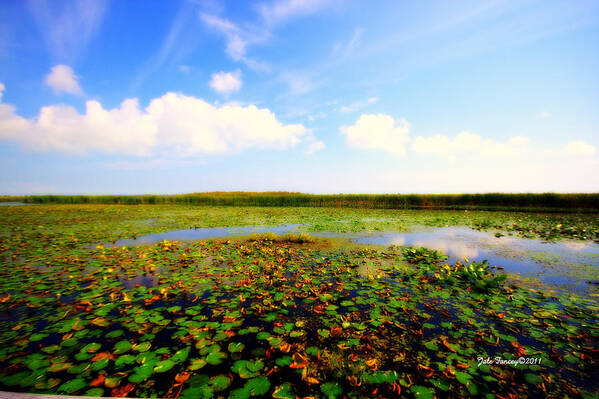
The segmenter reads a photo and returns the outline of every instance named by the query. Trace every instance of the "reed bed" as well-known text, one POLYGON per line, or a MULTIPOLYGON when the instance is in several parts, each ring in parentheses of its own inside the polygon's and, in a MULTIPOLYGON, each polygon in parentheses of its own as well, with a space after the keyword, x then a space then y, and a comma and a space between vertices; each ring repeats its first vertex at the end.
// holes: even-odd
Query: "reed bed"
POLYGON ((175 204, 225 206, 297 207, 339 207, 385 209, 468 209, 491 210, 554 211, 575 211, 590 212, 599 211, 599 193, 573 193, 569 194, 547 193, 494 193, 472 194, 345 194, 323 195, 292 192, 207 192, 175 195, 101 195, 97 196, 81 195, 54 195, 8 196, 0 197, 0 202, 20 202, 36 204, 167 204, 175 204))

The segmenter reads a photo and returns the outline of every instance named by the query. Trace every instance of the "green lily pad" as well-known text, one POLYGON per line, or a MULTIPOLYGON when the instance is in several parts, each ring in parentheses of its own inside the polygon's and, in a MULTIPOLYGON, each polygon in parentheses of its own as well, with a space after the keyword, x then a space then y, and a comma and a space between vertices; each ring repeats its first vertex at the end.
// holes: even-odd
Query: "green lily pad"
POLYGON ((124 331, 120 329, 118 329, 107 333, 105 336, 106 338, 110 339, 117 338, 124 335, 124 331))
POLYGON ((223 391, 227 389, 231 384, 231 381, 229 377, 225 375, 219 375, 210 379, 209 384, 214 391, 217 392, 223 391))
POLYGON ((276 387, 273 392, 272 397, 275 399, 295 399, 296 395, 294 394, 293 389, 291 385, 291 383, 287 382, 283 384, 276 387))
POLYGON ((139 352, 144 352, 149 350, 151 346, 151 343, 149 342, 141 342, 143 343, 136 344, 132 346, 133 350, 139 352))
POLYGON ((266 394, 270 388, 270 380, 266 377, 262 376, 260 377, 254 378, 247 381, 247 382, 244 386, 244 390, 247 390, 251 396, 260 396, 266 394))
POLYGON ((49 336, 49 334, 43 333, 39 333, 35 334, 32 334, 29 339, 31 342, 35 342, 40 341, 45 338, 49 336))
POLYGON ((277 358, 275 361, 277 365, 281 367, 288 366, 292 363, 292 357, 290 356, 282 356, 284 357, 277 358))
POLYGON ((257 334, 256 337, 259 340, 265 340, 269 338, 270 337, 270 333, 262 331, 257 334))
POLYGON ((245 347, 246 346, 242 343, 233 343, 233 342, 229 344, 228 347, 229 352, 233 353, 237 353, 242 352, 245 347))
POLYGON ((54 363, 50 365, 51 366, 47 368, 48 372, 60 372, 65 370, 72 366, 72 364, 63 362, 64 363, 54 363))
POLYGON ((192 359, 190 364, 188 367, 188 369, 194 371, 203 368, 207 363, 205 359, 201 358, 196 358, 198 359, 192 359))
POLYGON ((324 396, 330 399, 332 398, 336 398, 342 394, 343 390, 341 386, 336 382, 326 382, 321 385, 320 389, 324 396))
POLYGON ((423 399, 433 399, 434 395, 434 389, 427 387, 419 385, 412 385, 414 386, 410 387, 410 391, 413 393, 416 398, 423 399))
POLYGON ((132 355, 128 354, 129 355, 125 355, 121 356, 115 360, 115 366, 117 367, 121 367, 126 365, 130 365, 135 363, 136 357, 132 355))
POLYGON ((184 360, 187 360, 189 353, 189 348, 179 349, 170 359, 174 362, 177 363, 182 363, 186 361, 184 360))
POLYGON ((151 376, 153 374, 154 370, 154 366, 151 364, 145 364, 143 365, 133 368, 134 374, 130 375, 128 379, 130 382, 135 383, 139 383, 145 380, 151 376))
POLYGON ((97 371, 101 370, 107 367, 110 361, 109 357, 92 363, 92 370, 97 371))
POLYGON ((84 379, 82 378, 76 378, 64 383, 58 388, 58 392, 69 394, 69 395, 78 391, 84 388, 88 385, 84 379))
POLYGON ((539 384, 543 382, 543 379, 537 374, 530 373, 526 373, 525 376, 525 380, 529 383, 535 385, 539 384))
POLYGON ((227 357, 226 353, 216 351, 218 352, 211 352, 207 355, 205 361, 209 364, 214 365, 218 365, 222 363, 227 357))
POLYGON ((125 340, 124 340, 117 342, 114 346, 114 348, 113 353, 117 355, 120 354, 124 353, 130 350, 132 346, 130 342, 125 340))
POLYGON ((469 374, 462 372, 456 372, 455 375, 456 378, 460 383, 465 385, 469 383, 472 378, 473 377, 469 374))
POLYGON ((92 388, 87 391, 86 391, 84 395, 90 397, 102 397, 104 393, 104 389, 97 387, 96 388, 92 388))
POLYGON ((167 360, 159 361, 154 368, 154 372, 159 373, 165 372, 170 370, 175 366, 175 362, 174 362, 170 359, 165 359, 167 360))

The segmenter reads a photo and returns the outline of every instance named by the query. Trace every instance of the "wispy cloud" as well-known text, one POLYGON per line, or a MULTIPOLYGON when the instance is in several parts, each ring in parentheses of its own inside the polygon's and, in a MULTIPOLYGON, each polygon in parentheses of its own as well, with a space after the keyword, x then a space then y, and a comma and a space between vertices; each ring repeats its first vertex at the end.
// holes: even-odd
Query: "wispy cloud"
POLYGON ((224 36, 226 41, 226 47, 225 51, 228 56, 235 61, 239 61, 245 63, 248 67, 258 70, 269 70, 269 65, 265 62, 247 56, 247 47, 254 44, 263 43, 270 37, 270 31, 263 29, 248 28, 243 29, 227 19, 217 15, 201 12, 200 17, 201 21, 209 28, 224 36))
POLYGON ((55 59, 70 61, 77 57, 85 48, 100 26, 108 4, 106 0, 89 1, 85 0, 66 0, 58 2, 43 0, 29 0, 29 8, 35 19, 50 52, 55 59))
POLYGON ((29 181, 17 181, 13 180, 9 181, 0 181, 0 192, 5 193, 10 193, 13 195, 29 195, 52 194, 59 192, 58 188, 53 186, 37 182, 29 181))
POLYGON ((412 143, 412 150, 417 153, 442 156, 454 161, 459 157, 483 156, 489 159, 511 159, 515 157, 520 156, 530 151, 528 137, 518 136, 510 138, 505 142, 489 139, 485 139, 479 135, 464 130, 452 138, 444 135, 435 135, 427 137, 419 136, 414 139, 412 143))
POLYGON ((327 117, 327 114, 323 112, 319 112, 317 113, 308 115, 307 119, 308 119, 309 122, 313 122, 318 120, 323 119, 327 117))
POLYGON ((391 51, 402 51, 412 48, 412 59, 403 66, 415 69, 427 65, 432 65, 458 58, 469 57, 483 53, 518 46, 543 39, 565 31, 573 30, 596 22, 591 15, 597 11, 593 2, 581 2, 574 5, 558 2, 551 2, 542 7, 522 7, 522 3, 502 0, 479 1, 475 7, 463 6, 453 7, 452 13, 431 13, 430 17, 414 19, 420 22, 416 25, 408 25, 399 29, 395 33, 371 42, 360 51, 360 57, 364 58, 371 57, 375 54, 385 54, 391 51), (416 43, 420 43, 419 49, 411 47, 416 43))
POLYGON ((305 94, 313 90, 322 84, 324 80, 317 80, 312 76, 308 73, 297 71, 288 70, 283 72, 279 75, 279 80, 285 83, 289 88, 290 94, 295 95, 300 95, 305 94))
POLYGON ((329 0, 276 0, 269 3, 263 3, 257 6, 258 11, 267 25, 271 26, 280 24, 294 18, 308 15, 318 11, 332 2, 329 0))
POLYGON ((162 67, 168 62, 173 62, 180 58, 175 56, 176 52, 180 51, 184 41, 183 37, 190 37, 184 33, 194 24, 194 19, 192 9, 190 5, 186 3, 182 6, 171 24, 170 28, 163 40, 158 51, 149 59, 133 81, 132 88, 139 88, 147 78, 162 67))
POLYGON ((310 155, 318 151, 324 150, 326 147, 324 143, 322 141, 318 140, 311 136, 309 136, 306 141, 308 144, 308 146, 305 152, 306 155, 310 155))
MULTIPOLYGON (((325 84, 331 76, 330 72, 340 65, 346 63, 348 58, 352 56, 360 46, 365 30, 361 28, 355 28, 347 41, 342 43, 338 43, 334 46, 332 51, 325 57, 317 61, 302 69, 290 70, 286 70, 280 73, 279 80, 287 84, 290 91, 282 96, 292 96, 306 94, 325 84)), ((335 103, 339 103, 337 99, 335 103)))
POLYGON ((333 48, 332 55, 337 57, 340 56, 347 56, 351 54, 358 46, 361 42, 363 35, 365 31, 363 28, 355 28, 353 34, 349 40, 345 43, 337 43, 333 48))
POLYGON ((350 113, 355 112, 364 108, 370 105, 377 103, 380 99, 376 97, 371 97, 364 101, 357 101, 351 104, 345 106, 341 106, 339 109, 340 112, 346 113, 350 113))
POLYGON ((104 166, 110 169, 128 171, 148 170, 169 169, 169 168, 186 167, 200 163, 204 163, 206 162, 201 162, 196 159, 192 160, 184 159, 153 159, 149 160, 125 160, 109 161, 102 164, 104 166))
POLYGON ((242 62, 251 69, 266 71, 270 69, 270 65, 264 61, 248 56, 248 47, 259 44, 264 44, 273 37, 272 31, 274 27, 290 20, 317 12, 333 2, 330 0, 277 0, 257 5, 256 10, 261 20, 253 23, 246 23, 242 26, 222 17, 218 13, 205 11, 200 13, 200 19, 206 26, 224 36, 226 41, 225 53, 235 61, 242 62))

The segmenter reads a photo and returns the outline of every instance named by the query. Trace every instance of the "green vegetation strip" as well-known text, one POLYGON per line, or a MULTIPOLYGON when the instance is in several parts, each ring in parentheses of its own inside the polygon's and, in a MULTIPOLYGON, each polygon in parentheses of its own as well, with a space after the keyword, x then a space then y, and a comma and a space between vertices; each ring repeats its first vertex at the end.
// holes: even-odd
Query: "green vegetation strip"
POLYGON ((530 193, 514 194, 499 193, 469 194, 350 194, 322 195, 282 192, 216 192, 173 195, 105 195, 101 196, 71 195, 6 196, 0 198, 0 202, 20 201, 27 203, 52 203, 75 204, 93 203, 104 204, 185 204, 221 206, 286 206, 379 208, 384 209, 435 208, 444 209, 469 209, 545 211, 599 211, 599 194, 595 193, 562 194, 552 193, 534 194, 530 193))

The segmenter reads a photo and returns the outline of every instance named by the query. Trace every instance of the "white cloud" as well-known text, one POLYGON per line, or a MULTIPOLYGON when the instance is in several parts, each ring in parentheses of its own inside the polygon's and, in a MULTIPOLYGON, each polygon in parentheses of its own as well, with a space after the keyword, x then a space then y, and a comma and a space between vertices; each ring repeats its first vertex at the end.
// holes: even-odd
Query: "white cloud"
POLYGON ((79 154, 91 151, 142 156, 159 155, 166 157, 180 157, 207 154, 227 154, 250 148, 268 148, 283 149, 297 145, 302 139, 314 138, 302 124, 282 124, 269 109, 260 109, 253 105, 246 106, 232 105, 214 106, 201 99, 176 93, 167 93, 161 97, 153 99, 145 109, 140 109, 138 99, 126 99, 116 108, 106 109, 97 101, 87 101, 85 113, 80 114, 72 107, 64 105, 52 105, 43 107, 36 118, 24 118, 18 115, 12 105, 0 103, 0 139, 19 143, 23 147, 36 151, 55 150, 79 154))
POLYGON ((364 149, 371 149, 387 151, 393 154, 403 156, 407 152, 405 147, 409 140, 409 123, 403 118, 397 121, 391 116, 383 114, 362 114, 355 124, 351 126, 343 126, 339 129, 346 137, 346 141, 349 146, 364 149))
POLYGON ((3 91, 5 90, 5 86, 4 84, 0 82, 0 103, 2 99, 3 91))
POLYGON ((187 73, 191 71, 191 67, 183 64, 179 66, 179 71, 185 73, 187 73))
POLYGON ((45 83, 54 89, 56 93, 63 92, 82 96, 83 92, 77 80, 77 77, 71 67, 66 65, 57 65, 52 67, 50 73, 47 74, 45 78, 45 83))
POLYGON ((452 138, 444 135, 420 136, 410 139, 410 124, 403 118, 396 122, 390 115, 382 114, 362 114, 353 126, 343 126, 339 129, 346 137, 346 141, 349 146, 358 148, 379 150, 402 156, 406 153, 407 142, 411 142, 410 148, 414 154, 431 159, 449 160, 456 166, 470 165, 474 167, 482 161, 492 161, 498 164, 509 163, 514 166, 533 160, 538 163, 550 163, 555 164, 558 159, 578 160, 593 163, 599 161, 595 158, 596 150, 595 146, 580 140, 569 142, 560 148, 545 148, 531 145, 529 138, 522 136, 514 136, 504 141, 484 138, 479 135, 464 130, 452 138))
POLYGON ((376 97, 371 97, 364 101, 357 101, 353 103, 346 106, 341 106, 339 109, 340 112, 346 113, 350 113, 355 112, 368 106, 369 105, 377 103, 380 99, 376 97))
POLYGON ((90 1, 84 0, 68 0, 57 2, 52 2, 41 0, 29 0, 29 7, 52 55, 56 58, 64 60, 73 58, 83 51, 89 41, 95 34, 100 26, 107 8, 107 0, 101 0, 90 1))
POLYGON ((524 136, 513 136, 515 137, 511 137, 508 141, 508 144, 518 147, 526 145, 530 142, 529 138, 524 136))
POLYGON ((257 7, 259 12, 267 24, 268 25, 275 25, 296 17, 308 15, 313 13, 319 10, 331 2, 330 0, 276 0, 269 4, 261 4, 257 7))
POLYGON ((593 145, 586 143, 582 141, 572 141, 567 144, 565 148, 565 153, 569 155, 594 155, 596 151, 595 147, 593 145))
POLYGON ((209 86, 215 91, 222 94, 228 94, 237 91, 242 87, 241 73, 240 69, 232 72, 226 72, 222 71, 212 74, 209 86))

